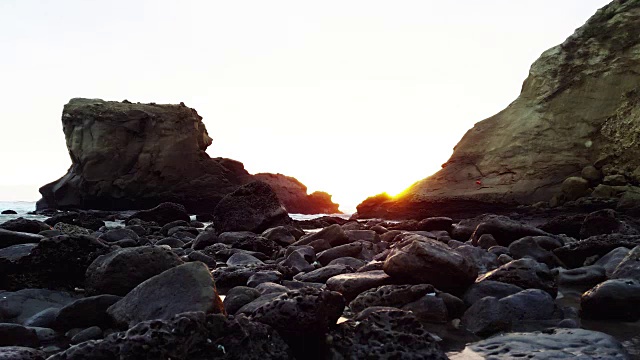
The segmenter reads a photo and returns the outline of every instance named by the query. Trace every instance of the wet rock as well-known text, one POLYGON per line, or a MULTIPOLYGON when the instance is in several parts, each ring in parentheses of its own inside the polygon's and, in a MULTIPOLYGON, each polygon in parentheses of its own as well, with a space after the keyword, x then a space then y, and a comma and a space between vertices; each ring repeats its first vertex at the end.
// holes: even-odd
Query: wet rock
POLYGON ((230 257, 227 261, 227 266, 247 266, 260 265, 264 264, 262 261, 251 255, 241 252, 237 252, 230 257))
POLYGON ((0 229, 0 249, 15 245, 22 244, 37 244, 46 237, 40 235, 22 232, 10 231, 11 230, 0 229))
POLYGON ((594 236, 577 242, 569 243, 553 251, 556 256, 566 265, 573 268, 582 266, 586 259, 594 256, 601 257, 613 250, 619 247, 625 247, 630 249, 636 246, 640 245, 640 236, 635 235, 607 234, 594 236))
POLYGON ((458 360, 479 358, 506 359, 520 358, 531 354, 540 359, 563 359, 567 358, 584 359, 613 359, 626 360, 631 358, 619 342, 611 336, 599 332, 581 329, 563 329, 552 329, 540 332, 524 333, 512 333, 501 335, 470 344, 458 355, 451 356, 450 360, 458 360))
POLYGON ((202 311, 206 313, 224 313, 224 308, 216 290, 213 278, 206 265, 198 262, 194 262, 181 265, 170 269, 145 281, 132 290, 122 299, 109 308, 108 312, 117 323, 132 326, 142 321, 154 319, 168 319, 177 314, 189 311, 202 311))
POLYGON ((602 266, 605 270, 607 277, 610 277, 613 273, 622 260, 626 257, 630 250, 629 248, 623 247, 619 247, 609 252, 596 261, 594 265, 602 266))
POLYGON ((112 324, 111 318, 107 313, 107 309, 122 298, 114 295, 98 295, 79 299, 67 305, 60 309, 52 326, 54 329, 67 330, 74 328, 84 328, 94 326, 99 326, 103 328, 109 328, 112 324))
POLYGON ((14 215, 18 213, 16 211, 11 209, 6 209, 8 210, 3 210, 0 214, 7 215, 14 215))
POLYGON ((640 281, 631 279, 616 279, 603 282, 583 294, 581 298, 581 316, 585 318, 594 319, 628 321, 633 322, 640 319, 640 287, 640 281))
POLYGON ((42 351, 27 347, 11 346, 4 347, 0 347, 0 360, 44 360, 48 356, 42 351))
POLYGON ((19 216, 19 218, 6 221, 0 225, 0 229, 17 232, 36 234, 42 231, 49 230, 51 229, 51 226, 41 221, 23 218, 19 216))
MULTIPOLYGON (((349 266, 355 269, 357 269, 363 266, 367 263, 363 260, 352 257, 342 257, 333 260, 329 262, 330 263, 326 266, 335 265, 344 265, 349 266)), ((381 267, 380 269, 377 270, 381 270, 381 267)))
POLYGON ((382 308, 377 311, 358 315, 358 320, 349 320, 339 325, 330 334, 330 358, 337 359, 364 359, 368 358, 383 359, 431 359, 438 360, 447 358, 435 341, 426 331, 411 312, 395 309, 386 309, 382 308))
POLYGON ((168 237, 160 240, 154 243, 156 244, 153 245, 159 246, 164 245, 168 246, 173 249, 185 247, 185 243, 181 240, 174 237, 168 237))
POLYGON ((330 278, 342 274, 351 273, 355 272, 355 269, 351 267, 346 265, 339 265, 328 265, 324 267, 311 271, 307 273, 301 273, 294 276, 294 280, 305 282, 309 282, 324 283, 330 278))
POLYGON ((231 315, 235 314, 240 308, 258 298, 262 294, 257 290, 251 287, 239 286, 229 290, 226 295, 223 304, 227 313, 231 315))
MULTIPOLYGON (((28 319, 42 311, 51 308, 60 308, 76 300, 77 296, 65 292, 42 289, 25 289, 14 292, 2 292, 0 299, 0 322, 6 322, 25 323, 28 319)), ((27 324, 33 326, 39 326, 41 325, 27 324)))
POLYGON ((308 262, 307 258, 300 251, 296 250, 291 253, 285 260, 280 263, 280 265, 283 269, 284 273, 287 273, 293 276, 299 273, 312 271, 316 268, 308 262))
MULTIPOLYGON (((261 233, 263 234, 260 235, 275 242, 282 246, 287 246, 293 244, 297 240, 292 231, 295 228, 284 226, 278 226, 276 227, 270 228, 261 233)), ((298 234, 296 231, 296 235, 298 234)))
POLYGON ((119 241, 125 239, 131 239, 136 241, 139 240, 139 235, 132 230, 123 228, 118 228, 110 230, 103 234, 99 236, 99 239, 109 243, 119 241))
POLYGON ((54 326, 55 322, 61 308, 51 307, 39 312, 24 320, 23 325, 27 326, 38 327, 49 327, 54 326))
POLYGON ((510 329, 512 323, 510 318, 504 315, 505 310, 503 305, 496 297, 488 296, 475 301, 466 311, 461 319, 461 325, 469 331, 480 336, 485 336, 510 329))
POLYGON ((446 323, 449 319, 448 309, 443 299, 430 294, 428 294, 416 300, 401 307, 404 310, 411 311, 416 317, 416 318, 422 322, 435 323, 446 323))
POLYGON ((185 220, 176 220, 165 224, 161 227, 160 232, 162 235, 166 236, 170 236, 169 231, 171 229, 175 227, 180 227, 189 226, 189 222, 185 220))
POLYGON ((477 282, 488 280, 498 281, 518 286, 524 289, 540 289, 546 291, 554 298, 557 296, 557 285, 554 277, 547 266, 532 259, 524 258, 523 259, 515 260, 499 267, 499 268, 481 276, 477 280, 477 282))
POLYGON ((6 260, 10 262, 16 262, 25 257, 29 255, 31 252, 38 244, 30 243, 28 244, 18 244, 3 248, 0 248, 0 258, 6 260))
POLYGON ((192 360, 197 359, 222 358, 248 360, 263 360, 290 359, 289 349, 277 332, 267 325, 251 321, 243 316, 238 316, 233 319, 227 319, 220 314, 208 315, 202 312, 181 313, 168 320, 153 320, 142 322, 125 332, 111 334, 102 340, 90 341, 76 345, 51 357, 50 360, 118 359, 123 360, 156 359, 192 360))
POLYGON ((215 231, 203 231, 196 237, 192 245, 192 249, 196 250, 200 250, 204 249, 208 246, 212 245, 218 242, 218 238, 215 231))
POLYGON ((101 227, 105 226, 105 222, 93 215, 87 212, 66 212, 62 213, 56 214, 45 220, 44 222, 52 227, 61 222, 64 223, 77 226, 95 231, 98 231, 101 227))
POLYGON ((108 254, 99 257, 91 263, 86 272, 86 294, 110 294, 123 296, 144 281, 169 269, 183 263, 176 254, 165 248, 157 246, 143 246, 116 250, 108 254))
POLYGON ((635 248, 631 249, 625 257, 619 264, 614 271, 611 276, 612 279, 634 279, 640 281, 640 246, 636 246, 635 248))
POLYGON ((325 266, 333 260, 343 257, 357 257, 361 253, 363 249, 363 245, 359 242, 355 242, 347 244, 340 245, 324 251, 317 254, 317 259, 319 263, 325 266))
POLYGON ((149 222, 154 222, 161 226, 163 226, 174 221, 181 220, 189 223, 190 218, 186 211, 185 207, 177 203, 165 202, 150 209, 139 211, 131 215, 126 223, 128 224, 130 219, 138 219, 149 222))
POLYGON ((605 270, 602 266, 596 265, 592 265, 573 269, 566 270, 562 270, 559 272, 557 280, 559 285, 585 288, 585 290, 590 288, 608 279, 607 278, 605 270))
POLYGON ((93 340, 97 340, 103 338, 103 332, 101 328, 97 326, 93 326, 82 330, 72 337, 70 343, 73 344, 78 344, 86 341, 93 340))
POLYGON ((413 234, 391 250, 384 264, 384 271, 397 281, 405 283, 426 283, 434 285, 438 289, 455 293, 464 291, 467 287, 473 283, 477 276, 477 270, 467 259, 447 246, 434 240, 413 234))
POLYGON ((326 283, 328 289, 341 293, 348 302, 355 298, 364 291, 384 285, 388 285, 392 283, 391 277, 383 271, 377 270, 371 271, 354 273, 337 275, 328 279, 326 283))
POLYGON ((217 205, 213 213, 215 227, 218 232, 235 231, 251 231, 256 233, 260 233, 272 227, 288 225, 292 225, 293 221, 289 218, 288 214, 271 187, 264 182, 256 181, 242 186, 233 192, 225 196, 217 205))
POLYGON ((469 307, 483 298, 489 296, 494 297, 498 300, 505 297, 519 292, 523 290, 521 287, 507 283, 489 280, 483 280, 470 286, 463 296, 463 301, 469 307))
POLYGON ((498 260, 496 255, 481 248, 465 244, 455 248, 455 252, 459 253, 469 261, 476 269, 478 274, 483 274, 498 267, 499 265, 498 260))
POLYGON ((510 295, 499 300, 505 309, 504 316, 510 318, 513 323, 524 321, 544 320, 555 319, 562 319, 562 313, 555 304, 554 299, 545 291, 538 289, 527 289, 512 295, 510 295))
POLYGON ((187 257, 189 262, 198 261, 205 263, 210 269, 213 269, 217 267, 217 263, 215 259, 212 257, 205 254, 200 251, 193 251, 189 253, 187 257))

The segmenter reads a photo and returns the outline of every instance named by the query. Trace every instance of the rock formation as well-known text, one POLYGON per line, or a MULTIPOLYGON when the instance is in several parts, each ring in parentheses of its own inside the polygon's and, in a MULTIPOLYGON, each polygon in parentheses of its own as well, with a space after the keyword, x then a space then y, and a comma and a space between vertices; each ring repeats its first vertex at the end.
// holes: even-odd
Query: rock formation
POLYGON ((307 195, 307 187, 303 184, 293 177, 280 174, 262 173, 254 175, 257 179, 270 185, 274 190, 289 213, 312 214, 330 214, 341 213, 338 209, 339 205, 332 202, 331 195, 325 192, 317 191, 307 195))
POLYGON ((563 181, 571 176, 579 176, 583 168, 593 164, 606 175, 622 174, 632 183, 640 182, 640 120, 639 94, 640 74, 640 1, 616 0, 601 9, 563 43, 546 51, 532 66, 518 98, 505 109, 494 116, 480 122, 467 132, 454 149, 454 153, 439 172, 414 184, 401 196, 395 199, 372 198, 358 206, 358 214, 363 217, 423 218, 435 213, 441 216, 472 215, 479 212, 495 211, 516 205, 547 201, 560 192, 563 181))
MULTIPOLYGON (((63 177, 40 188, 42 197, 36 208, 124 210, 150 208, 164 202, 172 202, 184 205, 189 213, 212 212, 219 201, 240 186, 255 180, 245 169, 241 162, 224 158, 210 158, 205 151, 212 142, 201 118, 195 110, 184 105, 135 104, 127 101, 119 102, 75 98, 64 106, 62 117, 63 129, 72 165, 63 177)), ((316 213, 337 213, 337 205, 332 203, 328 194, 322 193, 307 195, 305 186, 294 179, 280 175, 260 174, 276 191, 291 212, 316 213)))

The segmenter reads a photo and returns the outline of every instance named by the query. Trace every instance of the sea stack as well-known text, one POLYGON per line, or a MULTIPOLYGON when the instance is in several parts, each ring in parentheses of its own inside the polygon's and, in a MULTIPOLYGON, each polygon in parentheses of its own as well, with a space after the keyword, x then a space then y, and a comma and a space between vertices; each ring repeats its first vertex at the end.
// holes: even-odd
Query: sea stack
POLYGON ((615 186, 640 185, 640 106, 640 1, 614 1, 599 11, 563 43, 548 50, 532 65, 519 97, 505 109, 494 116, 480 122, 467 132, 454 149, 454 153, 439 172, 414 184, 398 198, 373 197, 358 206, 359 217, 420 218, 431 216, 471 216, 479 213, 503 211, 518 205, 550 201, 553 206, 590 193, 606 176, 616 176, 615 186), (569 177, 581 177, 589 183, 575 179, 563 187, 563 183, 569 177), (578 195, 572 188, 576 185, 588 185, 578 195), (588 179, 590 174, 596 174, 595 179, 588 179))
POLYGON ((42 199, 38 202, 38 208, 83 208, 116 210, 148 208, 167 201, 183 204, 190 212, 212 211, 223 196, 233 191, 239 186, 253 180, 240 162, 211 159, 204 151, 212 143, 201 117, 195 110, 184 105, 167 105, 131 103, 127 101, 119 102, 75 98, 64 106, 62 117, 63 128, 72 165, 62 178, 41 188, 42 199))

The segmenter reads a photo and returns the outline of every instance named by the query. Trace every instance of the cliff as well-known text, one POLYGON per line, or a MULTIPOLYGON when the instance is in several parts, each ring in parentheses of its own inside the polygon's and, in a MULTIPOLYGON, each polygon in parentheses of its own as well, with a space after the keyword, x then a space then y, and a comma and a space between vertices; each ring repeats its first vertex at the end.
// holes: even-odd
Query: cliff
POLYGON ((466 133, 454 149, 454 153, 439 172, 414 184, 400 196, 392 199, 372 198, 358 206, 358 214, 362 217, 419 218, 435 215, 466 216, 488 211, 504 210, 522 204, 530 204, 550 200, 560 192, 563 181, 569 177, 580 174, 584 167, 594 165, 606 175, 623 174, 633 183, 633 172, 640 166, 640 111, 637 105, 640 85, 640 0, 618 0, 611 3, 600 10, 563 43, 548 50, 531 66, 529 76, 524 82, 520 96, 505 109, 494 116, 478 123, 466 133))

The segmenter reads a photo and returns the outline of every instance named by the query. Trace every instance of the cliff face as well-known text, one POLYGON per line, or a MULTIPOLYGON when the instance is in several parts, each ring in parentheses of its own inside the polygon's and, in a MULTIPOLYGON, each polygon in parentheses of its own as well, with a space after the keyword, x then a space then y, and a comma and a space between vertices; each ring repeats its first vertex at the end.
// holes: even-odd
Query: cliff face
POLYGON ((270 185, 274 190, 289 213, 312 214, 332 214, 339 213, 338 204, 333 203, 329 194, 325 192, 315 192, 311 194, 307 194, 307 187, 296 179, 282 174, 260 173, 253 176, 258 180, 262 181, 270 185))
POLYGON ((195 110, 182 105, 133 104, 128 102, 110 102, 94 99, 72 99, 63 109, 62 120, 67 146, 72 162, 70 169, 62 178, 41 188, 42 199, 38 204, 39 208, 135 209, 155 206, 160 202, 171 201, 183 204, 191 211, 211 211, 223 196, 234 190, 240 185, 251 181, 251 177, 240 163, 225 159, 212 159, 204 152, 212 141, 200 117, 195 110))
POLYGON ((382 201, 379 197, 362 203, 357 209, 361 217, 380 216, 398 218, 469 214, 550 200, 560 189, 560 185, 567 177, 579 174, 583 167, 595 163, 605 174, 632 173, 640 164, 640 111, 638 107, 640 80, 640 0, 617 0, 601 9, 562 44, 547 50, 532 66, 519 97, 505 109, 496 115, 480 122, 467 132, 454 149, 454 153, 439 172, 414 184, 400 197, 382 201))

